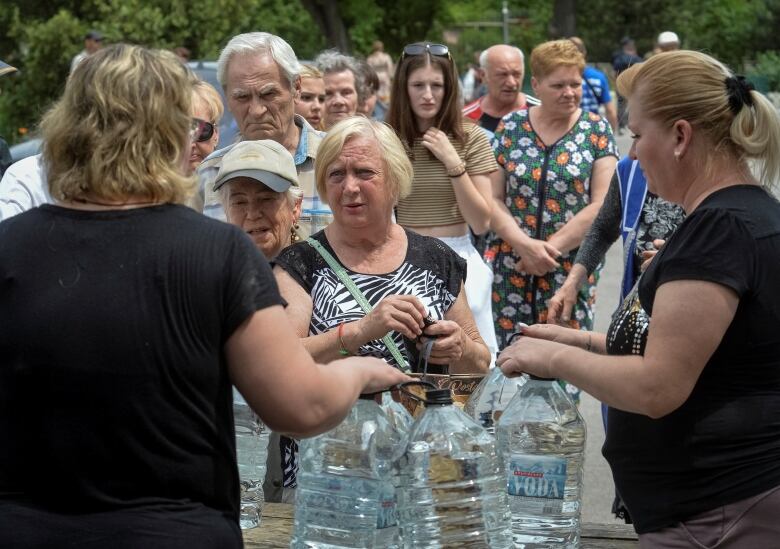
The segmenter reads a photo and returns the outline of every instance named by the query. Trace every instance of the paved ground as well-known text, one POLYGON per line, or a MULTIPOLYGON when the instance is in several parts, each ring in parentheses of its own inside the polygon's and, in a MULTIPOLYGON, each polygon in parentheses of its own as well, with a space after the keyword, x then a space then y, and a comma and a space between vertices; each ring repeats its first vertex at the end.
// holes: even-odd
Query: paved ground
MULTIPOLYGON (((588 395, 583 393, 580 407, 580 411, 587 424, 588 431, 586 450, 583 508, 583 520, 588 522, 609 523, 623 523, 616 520, 610 511, 614 492, 614 486, 609 468, 600 451, 604 441, 604 432, 601 418, 600 403, 588 395)), ((619 288, 622 275, 622 249, 619 241, 609 250, 598 288, 595 318, 595 331, 605 332, 613 312, 616 307, 619 296, 619 288)), ((620 154, 626 154, 630 146, 630 138, 626 134, 617 138, 620 154)))

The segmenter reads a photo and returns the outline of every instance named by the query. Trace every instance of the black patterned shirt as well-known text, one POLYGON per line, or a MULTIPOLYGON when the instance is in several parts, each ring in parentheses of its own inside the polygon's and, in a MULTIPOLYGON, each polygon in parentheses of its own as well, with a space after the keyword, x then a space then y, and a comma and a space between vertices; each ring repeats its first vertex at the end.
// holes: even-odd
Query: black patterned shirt
MULTIPOLYGON (((372 306, 376 306, 381 300, 390 295, 415 295, 434 319, 442 319, 456 300, 466 276, 466 262, 442 241, 405 230, 408 241, 406 256, 403 262, 397 269, 385 274, 364 274, 344 269, 372 306)), ((335 329, 339 324, 355 321, 365 316, 363 310, 335 273, 315 249, 304 241, 286 248, 276 260, 276 264, 287 272, 311 295, 313 306, 309 334, 316 335, 335 329)), ((393 365, 398 366, 394 358, 381 340, 373 340, 361 346, 357 355, 379 357, 393 365)), ((390 332, 403 357, 408 355, 404 338, 397 332, 390 332)), ((338 260, 326 237, 323 230, 312 236, 338 260)))

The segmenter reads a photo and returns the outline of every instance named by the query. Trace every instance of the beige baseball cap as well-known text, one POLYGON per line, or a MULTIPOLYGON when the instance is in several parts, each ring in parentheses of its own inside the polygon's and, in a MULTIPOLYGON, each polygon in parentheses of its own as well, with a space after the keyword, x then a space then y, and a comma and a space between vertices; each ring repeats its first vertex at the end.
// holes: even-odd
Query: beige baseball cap
POLYGON ((256 180, 277 192, 285 192, 292 186, 299 186, 297 173, 293 158, 289 151, 276 141, 270 140, 241 141, 233 146, 222 158, 217 176, 214 185, 214 192, 230 180, 240 177, 246 177, 256 180))

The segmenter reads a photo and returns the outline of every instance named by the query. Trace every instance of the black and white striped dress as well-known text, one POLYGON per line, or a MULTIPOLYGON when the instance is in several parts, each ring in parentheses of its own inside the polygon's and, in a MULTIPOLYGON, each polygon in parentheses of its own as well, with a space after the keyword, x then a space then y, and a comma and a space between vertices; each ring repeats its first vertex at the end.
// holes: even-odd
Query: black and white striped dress
MULTIPOLYGON (((466 275, 466 262, 441 241, 406 230, 408 245, 404 262, 395 270, 385 274, 364 274, 344 269, 372 306, 376 306, 384 298, 391 295, 415 295, 434 319, 443 319, 444 315, 455 302, 466 275)), ((285 249, 275 262, 293 277, 312 297, 313 308, 309 334, 316 335, 335 329, 339 324, 357 320, 366 315, 361 307, 318 252, 304 241, 285 249)), ((373 340, 360 347, 358 355, 382 358, 392 365, 399 366, 381 340, 373 340)), ((313 236, 338 260, 326 237, 323 230, 313 236)), ((392 337, 402 354, 407 357, 406 345, 400 333, 392 332, 392 337)))

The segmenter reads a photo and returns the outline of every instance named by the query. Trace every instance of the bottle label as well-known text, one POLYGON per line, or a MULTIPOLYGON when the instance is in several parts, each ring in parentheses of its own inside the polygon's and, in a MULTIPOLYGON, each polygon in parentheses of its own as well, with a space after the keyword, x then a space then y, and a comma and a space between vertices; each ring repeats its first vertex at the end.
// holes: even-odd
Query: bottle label
POLYGON ((552 499, 563 499, 566 478, 567 466, 566 459, 562 457, 531 455, 510 455, 507 484, 507 491, 510 496, 519 496, 552 499))

